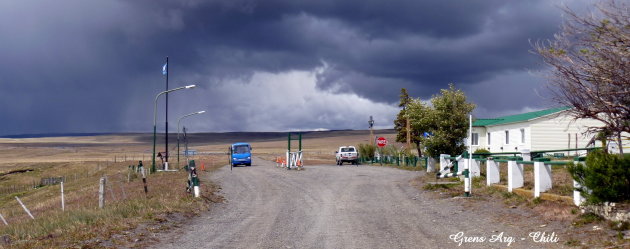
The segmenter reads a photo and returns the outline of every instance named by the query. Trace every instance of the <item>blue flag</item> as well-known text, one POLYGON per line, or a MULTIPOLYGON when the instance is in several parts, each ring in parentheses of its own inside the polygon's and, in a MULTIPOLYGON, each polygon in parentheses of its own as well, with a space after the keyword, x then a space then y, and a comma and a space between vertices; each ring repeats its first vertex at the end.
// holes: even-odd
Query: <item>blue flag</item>
POLYGON ((167 63, 165 63, 162 68, 162 71, 163 75, 167 75, 167 67, 168 67, 167 63))

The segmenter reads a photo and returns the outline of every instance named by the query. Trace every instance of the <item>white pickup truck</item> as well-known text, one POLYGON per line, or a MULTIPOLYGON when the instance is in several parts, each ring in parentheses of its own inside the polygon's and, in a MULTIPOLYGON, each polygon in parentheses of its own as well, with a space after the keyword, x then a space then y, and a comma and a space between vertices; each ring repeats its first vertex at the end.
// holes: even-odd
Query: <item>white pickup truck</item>
POLYGON ((337 165, 342 165, 344 161, 345 162, 349 162, 353 164, 357 164, 358 166, 358 153, 355 147, 353 146, 341 146, 338 151, 334 152, 336 153, 336 161, 337 165))

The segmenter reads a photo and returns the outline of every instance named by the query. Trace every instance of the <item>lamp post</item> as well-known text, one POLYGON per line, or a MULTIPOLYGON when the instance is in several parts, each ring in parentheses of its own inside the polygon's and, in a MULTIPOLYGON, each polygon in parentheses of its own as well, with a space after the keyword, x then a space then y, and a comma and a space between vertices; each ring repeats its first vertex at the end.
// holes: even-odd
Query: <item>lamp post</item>
POLYGON ((186 85, 188 86, 180 87, 164 91, 156 95, 154 105, 154 115, 153 144, 153 148, 152 163, 151 172, 156 172, 155 163, 156 137, 156 131, 157 111, 157 101, 160 95, 171 92, 179 90, 193 88, 197 86, 195 85, 186 85))
POLYGON ((370 145, 373 145, 374 140, 373 129, 374 121, 372 116, 370 116, 370 118, 368 122, 370 130, 370 141, 369 139, 370 145))
POLYGON ((181 120, 185 118, 193 115, 205 113, 205 111, 199 111, 197 112, 191 113, 183 116, 179 118, 178 122, 177 135, 177 166, 179 169, 180 163, 180 124, 181 120))

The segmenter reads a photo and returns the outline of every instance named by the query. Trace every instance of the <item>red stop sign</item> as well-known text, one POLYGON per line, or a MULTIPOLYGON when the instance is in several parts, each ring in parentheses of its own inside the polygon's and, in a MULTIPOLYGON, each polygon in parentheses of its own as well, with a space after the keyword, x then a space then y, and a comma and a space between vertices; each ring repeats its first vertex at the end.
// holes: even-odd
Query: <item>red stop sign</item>
POLYGON ((379 137, 378 139, 377 137, 377 146, 382 147, 386 146, 388 142, 387 143, 387 139, 383 137, 379 137))

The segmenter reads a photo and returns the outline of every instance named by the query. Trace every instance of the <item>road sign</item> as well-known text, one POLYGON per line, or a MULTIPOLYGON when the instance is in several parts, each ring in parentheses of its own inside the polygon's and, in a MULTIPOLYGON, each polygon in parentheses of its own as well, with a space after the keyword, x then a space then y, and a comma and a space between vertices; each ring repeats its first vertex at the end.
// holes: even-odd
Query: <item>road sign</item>
POLYGON ((384 137, 379 137, 377 140, 377 146, 382 147, 386 146, 388 142, 387 141, 384 137))

